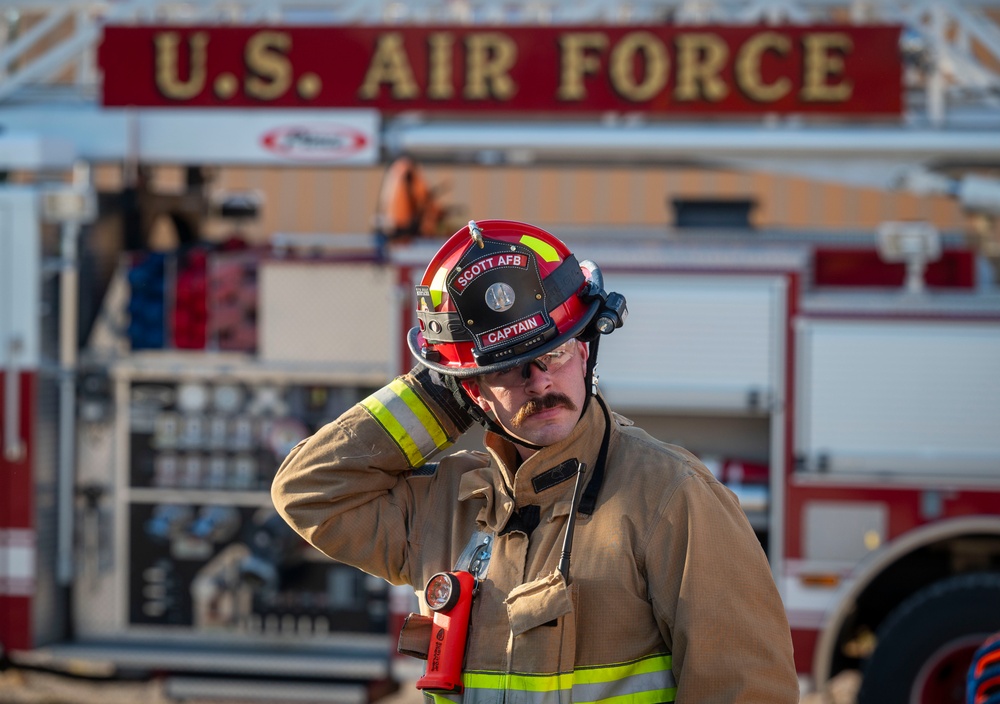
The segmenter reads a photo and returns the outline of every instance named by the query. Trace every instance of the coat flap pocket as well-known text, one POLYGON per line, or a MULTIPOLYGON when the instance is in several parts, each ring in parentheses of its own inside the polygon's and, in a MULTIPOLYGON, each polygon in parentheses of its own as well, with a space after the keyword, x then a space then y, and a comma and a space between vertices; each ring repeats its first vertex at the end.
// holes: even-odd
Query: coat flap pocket
POLYGON ((406 618, 401 630, 397 647, 398 653, 426 660, 429 648, 432 630, 433 618, 415 613, 410 613, 406 618))
POLYGON ((520 586, 510 592, 505 602, 510 620, 512 632, 516 636, 573 611, 573 605, 570 592, 561 574, 554 573, 546 577, 520 586))

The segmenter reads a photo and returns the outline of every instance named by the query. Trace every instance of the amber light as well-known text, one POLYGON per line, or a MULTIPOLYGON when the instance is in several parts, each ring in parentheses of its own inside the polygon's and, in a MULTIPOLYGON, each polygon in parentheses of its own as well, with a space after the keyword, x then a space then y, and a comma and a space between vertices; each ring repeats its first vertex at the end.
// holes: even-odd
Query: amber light
POLYGON ((798 576, 803 586, 812 587, 832 588, 839 585, 840 581, 839 575, 831 573, 826 574, 806 574, 798 576))

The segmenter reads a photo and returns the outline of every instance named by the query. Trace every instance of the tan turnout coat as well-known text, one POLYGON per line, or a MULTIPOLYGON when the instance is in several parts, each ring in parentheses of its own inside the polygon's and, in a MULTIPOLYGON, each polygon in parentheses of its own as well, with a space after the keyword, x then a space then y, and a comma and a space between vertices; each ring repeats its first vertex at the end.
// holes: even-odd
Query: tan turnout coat
MULTIPOLYGON (((271 495, 280 514, 313 545, 330 556, 397 584, 410 584, 420 591, 433 573, 453 569, 475 533, 493 536, 493 555, 474 599, 466 658, 466 701, 533 702, 597 701, 620 695, 620 702, 750 702, 792 704, 799 700, 788 624, 764 554, 735 496, 689 452, 655 439, 614 414, 603 482, 593 515, 577 515, 568 586, 557 570, 575 483, 568 459, 586 463, 583 485, 590 481, 606 425, 600 404, 592 400, 572 435, 518 465, 512 444, 488 432, 485 452, 457 452, 419 469, 366 404, 358 404, 294 448, 277 473, 271 495), (511 516, 531 515, 538 505, 538 523, 528 535, 511 516)), ((413 390, 452 440, 457 430, 409 374, 395 381, 397 391, 413 390)))

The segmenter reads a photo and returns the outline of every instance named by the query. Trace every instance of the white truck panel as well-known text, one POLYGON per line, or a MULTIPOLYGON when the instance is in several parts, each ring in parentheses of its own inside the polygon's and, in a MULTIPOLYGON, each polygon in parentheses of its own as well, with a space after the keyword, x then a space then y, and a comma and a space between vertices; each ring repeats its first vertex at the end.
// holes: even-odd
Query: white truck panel
POLYGON ((796 454, 802 469, 840 473, 996 476, 1000 463, 1000 328, 996 322, 968 321, 858 321, 806 320, 797 325, 797 398, 799 422, 795 439, 796 454))
POLYGON ((357 262, 321 263, 286 261, 268 261, 260 266, 259 323, 259 358, 265 361, 322 363, 331 367, 367 375, 381 371, 388 381, 397 371, 398 327, 395 270, 389 267, 357 262))
POLYGON ((41 284, 41 251, 38 194, 28 189, 6 188, 0 194, 0 366, 13 370, 38 369, 40 350, 39 328, 41 284))
POLYGON ((776 396, 783 331, 784 280, 772 276, 660 274, 616 274, 609 287, 626 293, 629 314, 625 325, 600 344, 599 383, 611 402, 618 407, 645 410, 717 410, 742 412, 768 409, 776 396))

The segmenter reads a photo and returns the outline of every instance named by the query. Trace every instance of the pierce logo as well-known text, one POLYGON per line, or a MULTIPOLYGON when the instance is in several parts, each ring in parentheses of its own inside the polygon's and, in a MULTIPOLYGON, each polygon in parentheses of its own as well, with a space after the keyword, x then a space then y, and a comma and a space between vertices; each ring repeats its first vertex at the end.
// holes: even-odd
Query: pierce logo
POLYGON ((357 129, 344 125, 317 124, 313 125, 293 125, 278 127, 270 130, 261 137, 260 143, 263 148, 279 157, 304 161, 326 161, 349 157, 365 149, 369 143, 369 137, 357 129))

